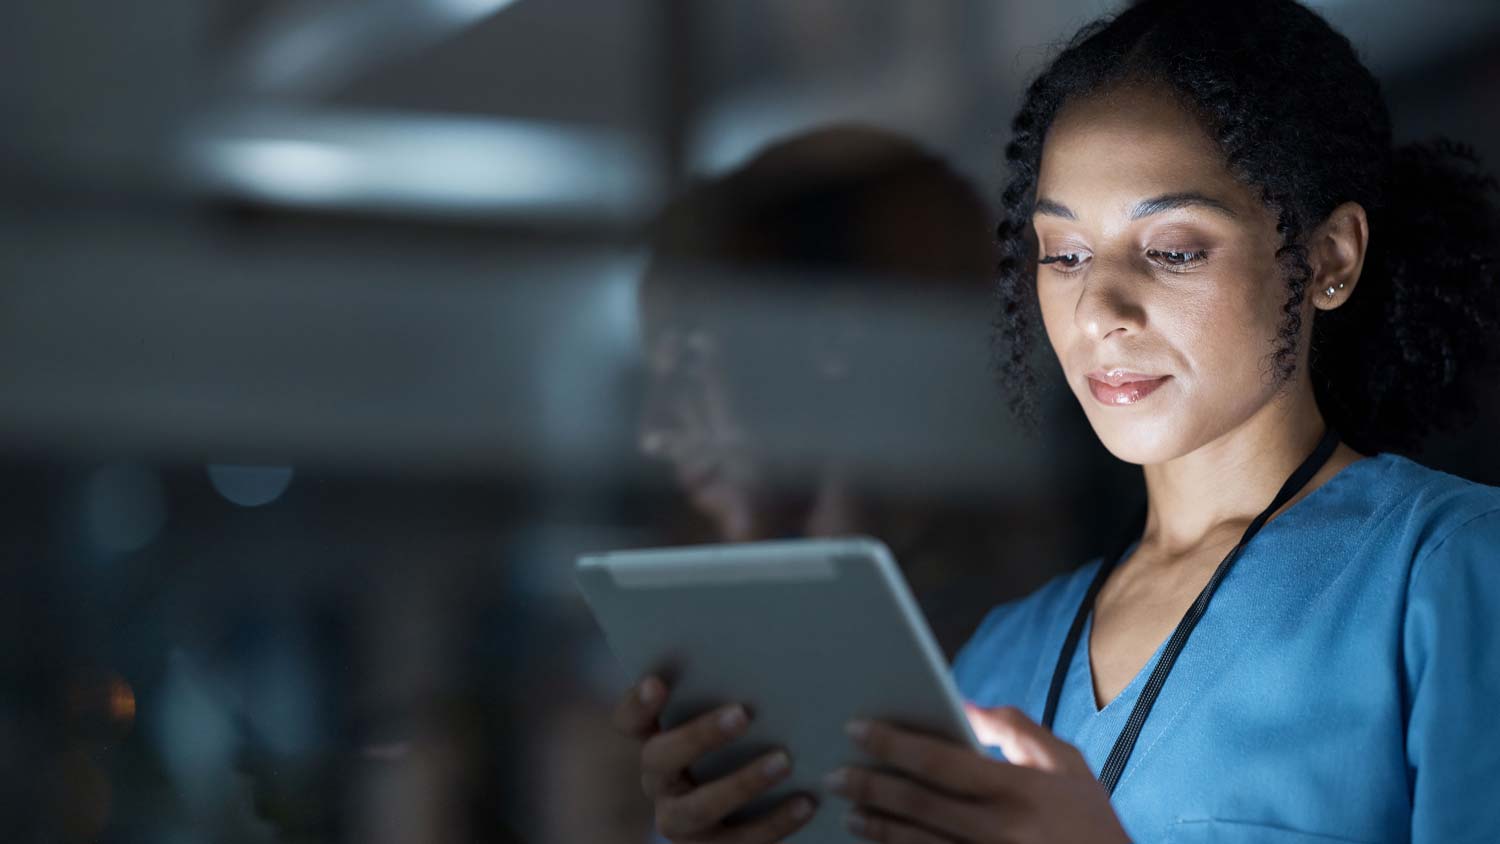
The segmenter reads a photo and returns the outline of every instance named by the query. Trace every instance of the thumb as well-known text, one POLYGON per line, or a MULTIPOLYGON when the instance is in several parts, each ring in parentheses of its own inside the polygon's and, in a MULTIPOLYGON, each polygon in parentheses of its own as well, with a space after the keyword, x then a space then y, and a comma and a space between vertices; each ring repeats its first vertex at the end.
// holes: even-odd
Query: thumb
POLYGON ((1048 730, 1033 721, 1016 707, 984 708, 965 702, 965 713, 976 735, 983 744, 999 746, 1008 761, 1014 764, 1057 774, 1093 776, 1081 754, 1071 745, 1057 738, 1048 730))

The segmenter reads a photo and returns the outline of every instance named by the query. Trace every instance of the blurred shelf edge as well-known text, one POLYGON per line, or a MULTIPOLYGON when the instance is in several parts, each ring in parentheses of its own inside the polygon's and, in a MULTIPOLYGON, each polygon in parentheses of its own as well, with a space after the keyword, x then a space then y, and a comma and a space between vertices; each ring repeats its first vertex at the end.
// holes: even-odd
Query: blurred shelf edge
MULTIPOLYGON (((466 474, 616 479, 642 468, 635 450, 640 358, 635 296, 642 255, 616 246, 486 244, 485 239, 378 234, 365 248, 333 248, 312 226, 214 227, 198 216, 39 215, 5 221, 0 242, 0 358, 11 363, 0 369, 0 450, 143 453, 187 461, 300 463, 466 474)), ((864 452, 873 469, 898 478, 921 470, 953 486, 979 488, 1000 474, 1020 486, 1046 468, 1046 451, 1015 432, 984 368, 985 316, 951 302, 944 308, 891 300, 870 318, 910 324, 913 343, 948 334, 972 335, 973 361, 941 415, 949 427, 926 448, 864 452)), ((734 304, 767 325, 783 325, 800 300, 795 296, 734 304)), ((810 435, 798 448, 815 450, 823 440, 810 435)))
POLYGON ((179 186, 189 195, 228 198, 274 207, 479 224, 519 219, 544 224, 592 222, 624 227, 651 212, 663 194, 662 176, 644 140, 617 130, 485 117, 380 112, 371 110, 247 106, 220 110, 198 117, 183 135, 177 154, 179 186))

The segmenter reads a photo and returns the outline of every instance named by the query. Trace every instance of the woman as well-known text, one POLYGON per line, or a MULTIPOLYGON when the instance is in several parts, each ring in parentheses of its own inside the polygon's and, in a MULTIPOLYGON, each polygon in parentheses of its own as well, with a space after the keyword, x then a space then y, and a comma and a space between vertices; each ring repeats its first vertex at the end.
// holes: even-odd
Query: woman
MULTIPOLYGON (((900 842, 1076 841, 1447 842, 1500 840, 1500 740, 1487 720, 1500 693, 1500 494, 1390 454, 1459 410, 1458 380, 1477 368, 1497 325, 1492 187, 1458 148, 1391 148, 1389 120, 1377 86, 1343 37, 1291 0, 1215 4, 1146 0, 1108 23, 1087 27, 1028 90, 1007 155, 1012 172, 1001 229, 1004 370, 1025 404, 1027 332, 1038 315, 1065 376, 1101 441, 1119 458, 1142 465, 1149 503, 1140 529, 1122 549, 991 613, 954 666, 977 730, 1009 763, 880 724, 851 724, 851 738, 885 766, 833 772, 829 791, 852 802, 850 829, 869 840, 900 842)), ((777 841, 796 828, 798 798, 753 824, 727 828, 717 820, 773 781, 761 767, 699 785, 681 773, 697 755, 743 729, 738 709, 719 710, 681 728, 651 736, 649 726, 668 690, 650 677, 619 708, 619 724, 643 737, 643 778, 665 834, 679 841, 777 841)))

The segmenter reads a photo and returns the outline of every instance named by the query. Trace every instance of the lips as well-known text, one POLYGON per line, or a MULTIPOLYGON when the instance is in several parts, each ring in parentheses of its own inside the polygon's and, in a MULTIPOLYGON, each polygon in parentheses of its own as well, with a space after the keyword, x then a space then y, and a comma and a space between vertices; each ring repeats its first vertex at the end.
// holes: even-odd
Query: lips
POLYGON ((1107 370, 1097 370, 1087 374, 1090 389, 1097 401, 1110 406, 1123 406, 1132 405, 1147 397, 1168 380, 1171 376, 1139 373, 1117 368, 1112 368, 1107 370))

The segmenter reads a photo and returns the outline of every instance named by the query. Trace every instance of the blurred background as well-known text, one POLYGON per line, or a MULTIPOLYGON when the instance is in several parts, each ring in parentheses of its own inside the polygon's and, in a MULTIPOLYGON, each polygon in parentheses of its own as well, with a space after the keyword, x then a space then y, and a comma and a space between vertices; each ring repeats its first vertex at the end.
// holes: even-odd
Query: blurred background
MULTIPOLYGON (((890 541, 950 655, 988 608, 1103 550, 1132 513, 1139 480, 1098 447, 1069 395, 1044 392, 1041 430, 1029 433, 1011 419, 988 365, 989 302, 982 265, 947 266, 941 238, 892 253, 878 232, 961 232, 986 245, 1008 123, 1022 87, 1059 40, 1115 3, 976 0, 155 0, 149 3, 11 0, 0 14, 0 830, 14 842, 643 842, 650 828, 628 746, 610 734, 605 713, 626 683, 569 579, 579 551, 858 529, 890 541), (873 127, 914 141, 973 192, 948 218, 879 223, 837 255, 738 218, 721 225, 722 249, 659 223, 672 200, 690 223, 727 204, 763 201, 754 188, 693 193, 750 161, 768 143, 832 125, 873 127), (812 412, 829 389, 848 398, 842 416, 812 412)), ((1487 1, 1328 0, 1312 3, 1353 40, 1385 85, 1401 138, 1453 135, 1500 163, 1500 5, 1487 1)), ((1428 443, 1417 457, 1478 480, 1500 483, 1500 460, 1477 435, 1500 420, 1500 398, 1484 390, 1479 423, 1428 443)), ((854 130, 874 157, 815 151, 790 157, 842 175, 814 204, 918 154, 871 130, 854 130)))

